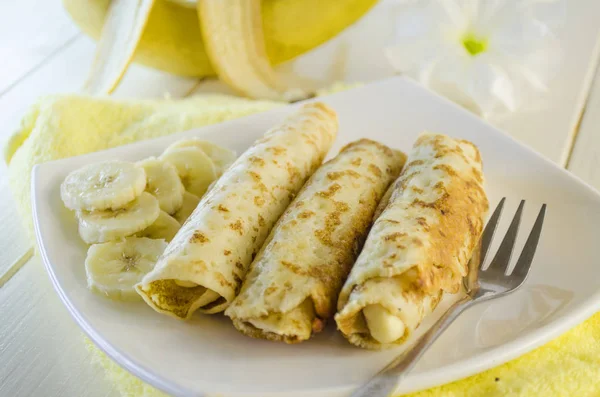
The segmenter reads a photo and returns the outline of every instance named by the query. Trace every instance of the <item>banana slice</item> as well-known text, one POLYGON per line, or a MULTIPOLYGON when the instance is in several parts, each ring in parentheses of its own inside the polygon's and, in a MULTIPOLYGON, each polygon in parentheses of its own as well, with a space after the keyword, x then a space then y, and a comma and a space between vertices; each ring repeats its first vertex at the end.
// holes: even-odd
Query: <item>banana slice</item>
POLYGON ((159 203, 160 209, 170 214, 175 212, 181 207, 183 200, 183 194, 185 189, 178 175, 177 170, 172 164, 153 157, 138 162, 137 166, 143 168, 146 174, 147 183, 146 186, 146 191, 156 197, 159 203))
POLYGON ((83 167, 70 173, 61 184, 61 197, 66 207, 73 210, 84 210, 89 211, 121 208, 138 197, 143 192, 146 185, 146 176, 144 170, 129 162, 115 160, 92 164, 83 167))
POLYGON ((403 321, 399 318, 390 313, 387 309, 378 304, 374 304, 363 307, 363 312, 370 332, 374 339, 383 344, 391 343, 397 340, 403 336, 405 332, 405 326, 403 321))
POLYGON ((193 147, 186 147, 171 150, 162 154, 161 159, 174 165, 181 180, 186 190, 200 198, 206 191, 208 187, 217 177, 215 167, 210 158, 200 149, 193 147))
POLYGON ((85 262, 85 267, 87 276, 88 288, 104 296, 118 300, 141 300, 140 296, 135 292, 134 285, 141 281, 144 275, 153 269, 157 260, 168 244, 163 240, 145 238, 129 237, 121 241, 95 244, 89 248, 85 262))
POLYGON ((165 212, 161 210, 158 217, 154 223, 143 230, 135 234, 140 237, 146 237, 154 239, 163 239, 169 243, 173 238, 181 226, 179 222, 174 218, 165 212))
POLYGON ((200 200, 200 198, 188 192, 184 192, 183 201, 182 207, 175 213, 174 212, 173 216, 182 226, 189 216, 190 216, 197 206, 200 200))
POLYGON ((156 198, 147 192, 142 192, 139 197, 124 207, 116 210, 106 210, 89 212, 85 211, 78 212, 79 226, 79 233, 82 239, 88 244, 99 243, 115 240, 128 236, 143 230, 154 223, 157 219, 160 213, 160 209, 156 198))
POLYGON ((190 139, 185 139, 177 141, 172 144, 165 149, 165 152, 175 149, 187 147, 196 147, 202 150, 213 162, 215 166, 217 174, 220 175, 236 160, 236 152, 207 141, 195 138, 190 139))

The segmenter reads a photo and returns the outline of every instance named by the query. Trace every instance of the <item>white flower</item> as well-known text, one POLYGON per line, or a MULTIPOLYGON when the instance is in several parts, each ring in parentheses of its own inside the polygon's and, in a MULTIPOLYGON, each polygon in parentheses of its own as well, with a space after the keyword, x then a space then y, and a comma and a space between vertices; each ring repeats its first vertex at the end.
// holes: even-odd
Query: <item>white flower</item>
POLYGON ((397 71, 408 75, 430 88, 471 110, 485 117, 519 109, 546 90, 549 79, 555 74, 561 55, 554 31, 565 18, 565 2, 561 0, 423 0, 399 4, 397 11, 395 33, 391 44, 386 50, 388 58, 397 71))

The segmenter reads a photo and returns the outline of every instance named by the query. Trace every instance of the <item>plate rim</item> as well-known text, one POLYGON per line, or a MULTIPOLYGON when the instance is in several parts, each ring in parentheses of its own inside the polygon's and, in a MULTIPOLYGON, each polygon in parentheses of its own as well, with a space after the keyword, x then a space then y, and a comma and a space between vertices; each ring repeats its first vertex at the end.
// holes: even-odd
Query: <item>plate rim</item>
MULTIPOLYGON (((40 228, 40 220, 38 208, 39 183, 40 175, 61 164, 70 162, 74 159, 102 153, 129 146, 139 146, 162 139, 195 132, 196 136, 201 137, 207 128, 218 126, 274 111, 281 111, 281 108, 293 109, 302 103, 288 105, 218 123, 179 132, 165 136, 143 140, 99 151, 47 162, 35 165, 32 170, 31 187, 31 197, 34 232, 38 251, 54 288, 61 300, 76 323, 101 351, 129 372, 149 384, 167 393, 177 396, 191 396, 197 393, 175 383, 141 364, 113 345, 91 326, 84 315, 75 309, 59 282, 47 254, 40 228)), ((567 316, 561 317, 562 321, 552 321, 538 328, 523 338, 499 345, 475 357, 460 361, 460 363, 446 367, 443 372, 437 369, 424 372, 411 376, 411 387, 402 389, 401 392, 408 393, 438 386, 449 382, 458 381, 500 365, 523 355, 548 342, 586 320, 600 309, 600 290, 589 296, 567 316)), ((600 193, 588 183, 542 155, 534 149, 518 141, 510 135, 443 97, 421 86, 408 78, 397 76, 341 92, 309 100, 312 101, 326 100, 333 96, 343 95, 349 92, 375 86, 397 82, 422 91, 434 99, 444 102, 488 127, 494 134, 510 141, 556 171, 558 171, 578 184, 600 204, 600 193)), ((288 394, 301 393, 347 393, 360 385, 352 385, 261 393, 251 392, 228 392, 226 395, 244 397, 259 396, 273 396, 280 393, 288 394)), ((207 388, 202 393, 222 393, 218 390, 210 390, 219 385, 202 382, 207 388)))

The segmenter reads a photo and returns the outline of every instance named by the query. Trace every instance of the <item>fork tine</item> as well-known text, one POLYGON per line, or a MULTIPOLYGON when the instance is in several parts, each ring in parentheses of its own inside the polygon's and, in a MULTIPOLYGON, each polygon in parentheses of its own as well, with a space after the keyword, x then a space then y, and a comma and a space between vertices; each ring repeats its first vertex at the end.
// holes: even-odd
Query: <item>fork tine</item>
POLYGON ((507 232, 496 254, 492 260, 487 270, 499 270, 505 272, 509 265, 512 253, 517 236, 525 201, 522 199, 507 232))
POLYGON ((535 254, 541 233, 546 210, 546 204, 543 204, 537 217, 533 227, 529 235, 513 271, 511 275, 519 276, 523 280, 525 279, 528 273, 535 254))
POLYGON ((504 196, 500 201, 496 207, 485 228, 480 240, 480 259, 479 267, 483 266, 486 257, 489 250, 490 244, 493 239, 498 223, 500 217, 502 213, 506 198, 504 196))

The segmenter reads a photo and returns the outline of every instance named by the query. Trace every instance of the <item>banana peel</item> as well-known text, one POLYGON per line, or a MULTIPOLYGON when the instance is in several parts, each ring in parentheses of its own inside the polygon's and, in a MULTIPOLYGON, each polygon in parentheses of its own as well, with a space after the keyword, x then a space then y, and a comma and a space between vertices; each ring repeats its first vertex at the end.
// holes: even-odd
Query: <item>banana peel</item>
MULTIPOLYGON (((375 4, 378 0, 261 0, 262 27, 266 54, 270 64, 276 65, 300 55, 330 39, 357 20, 375 4)), ((202 37, 197 10, 193 7, 179 4, 170 0, 155 0, 135 52, 134 61, 147 66, 182 76, 201 77, 212 76, 216 74, 212 66, 202 37)), ((104 21, 108 12, 111 0, 63 0, 63 5, 76 23, 87 34, 96 39, 100 37, 104 21)))

